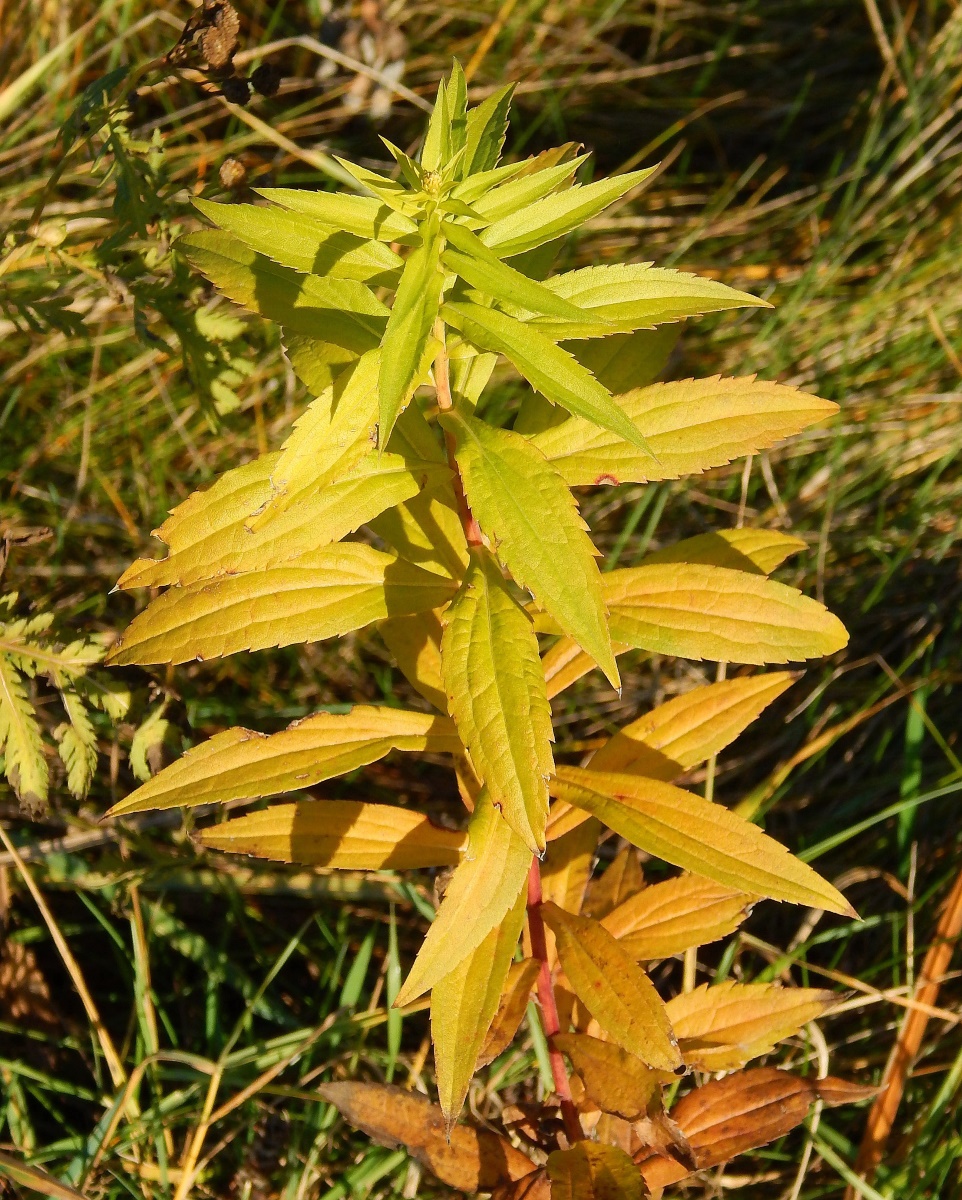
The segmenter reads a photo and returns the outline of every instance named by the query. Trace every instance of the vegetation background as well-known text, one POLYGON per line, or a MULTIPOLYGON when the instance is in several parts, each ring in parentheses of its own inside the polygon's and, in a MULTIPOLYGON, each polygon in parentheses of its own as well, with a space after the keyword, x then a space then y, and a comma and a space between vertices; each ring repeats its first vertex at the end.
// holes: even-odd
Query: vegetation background
MULTIPOLYGON (((590 499, 585 512, 613 564, 629 565, 663 541, 740 523, 780 527, 808 540, 811 552, 780 577, 822 597, 853 633, 847 651, 815 667, 718 763, 714 795, 750 813, 844 890, 862 915, 857 923, 763 905, 733 940, 700 953, 694 978, 780 979, 851 989, 835 1012, 776 1059, 876 1082, 899 1038, 893 1095, 903 1098, 872 1184, 852 1183, 867 1112, 843 1108, 701 1180, 692 1194, 790 1198, 962 1196, 962 998, 951 946, 960 929, 959 731, 962 334, 962 8, 950 0, 480 0, 464 7, 427 0, 368 1, 332 11, 325 0, 251 0, 239 6, 242 71, 270 62, 283 77, 277 94, 235 105, 197 72, 154 72, 106 130, 93 80, 166 53, 192 11, 186 2, 156 8, 139 0, 0 0, 0 533, 49 526, 48 539, 12 545, 0 592, 19 591, 16 614, 54 613, 62 641, 122 629, 135 602, 109 589, 171 507, 226 467, 280 443, 303 398, 269 328, 237 316, 168 253, 173 234, 196 223, 191 197, 246 197, 248 186, 328 184, 331 151, 384 168, 379 130, 406 149, 414 145, 439 77, 457 54, 471 75, 473 101, 508 78, 519 83, 508 152, 519 156, 570 138, 593 150, 599 175, 663 161, 653 185, 570 246, 570 263, 650 259, 711 275, 772 299, 772 314, 738 313, 686 325, 668 366, 669 377, 753 371, 840 402, 839 421, 773 453, 681 483, 622 487, 590 499)), ((88 800, 78 805, 55 772, 50 809, 28 821, 0 782, 0 814, 10 846, 0 855, 0 1144, 91 1196, 173 1196, 184 1139, 200 1138, 204 1195, 294 1199, 445 1194, 401 1152, 370 1146, 313 1095, 313 1082, 350 1073, 431 1090, 426 1013, 401 1019, 386 1008, 433 906, 429 880, 285 871, 199 852, 180 813, 100 826, 97 816, 134 786, 129 751, 154 763, 232 723, 271 731, 308 712, 361 700, 420 705, 372 632, 297 651, 262 653, 155 674, 127 672, 134 703, 124 722, 95 717, 101 759, 88 800), (120 1120, 116 1097, 144 1074, 139 1114, 120 1120)), ((708 676, 705 667, 634 658, 619 697, 594 673, 565 696, 558 752, 574 762, 601 732, 708 676)), ((387 758, 324 793, 416 804, 443 820, 458 802, 447 773, 387 758)), ((542 1047, 531 1042, 494 1063, 475 1083, 469 1106, 480 1119, 543 1085, 542 1047)), ((31 696, 51 731, 62 720, 56 695, 38 680, 31 696)), ((684 964, 668 961, 655 981, 682 985, 684 964)), ((506 375, 497 402, 511 406, 513 383, 506 375)))

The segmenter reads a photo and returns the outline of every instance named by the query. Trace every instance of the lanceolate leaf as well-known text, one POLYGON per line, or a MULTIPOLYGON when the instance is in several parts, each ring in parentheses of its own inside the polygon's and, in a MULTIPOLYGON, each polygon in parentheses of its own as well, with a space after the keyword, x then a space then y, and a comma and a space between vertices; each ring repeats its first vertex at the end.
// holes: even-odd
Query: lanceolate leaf
POLYGON ((642 565, 651 565, 657 563, 690 563, 724 567, 756 574, 769 574, 790 556, 806 549, 808 544, 802 539, 770 530, 743 528, 736 528, 697 535, 645 556, 642 565))
POLYGON ((547 1159, 547 1172, 551 1182, 551 1200, 642 1200, 645 1189, 639 1170, 625 1151, 613 1146, 582 1140, 566 1151, 554 1151, 547 1159))
POLYGON ((483 241, 503 258, 515 255, 567 234, 600 212, 651 175, 654 167, 602 180, 583 186, 575 186, 534 205, 529 203, 496 221, 483 232, 483 241))
POLYGON ((760 829, 716 803, 666 783, 625 774, 609 774, 559 766, 552 787, 553 794, 590 813, 638 847, 670 863, 705 876, 735 890, 851 915, 853 909, 839 892, 760 829))
POLYGON ((402 1145, 444 1184, 466 1193, 491 1192, 501 1183, 520 1178, 534 1170, 534 1164, 504 1138, 490 1131, 461 1126, 448 1131, 441 1109, 416 1092, 403 1088, 361 1082, 346 1081, 319 1084, 316 1088, 319 1098, 337 1107, 350 1123, 382 1145, 402 1145))
POLYGON ((610 646, 601 594, 601 577, 594 558, 595 551, 568 491, 547 463, 522 436, 492 426, 460 412, 442 416, 442 424, 455 435, 457 457, 470 507, 485 533, 498 542, 498 555, 514 576, 602 668, 616 687, 619 675, 610 646))
POLYGON ((837 412, 837 405, 806 393, 749 376, 735 379, 712 378, 656 384, 618 396, 619 405, 645 437, 651 455, 576 416, 535 436, 533 442, 555 463, 569 485, 609 484, 670 479, 712 468, 765 448, 837 412))
POLYGON ((653 383, 663 371, 678 340, 680 326, 667 325, 654 329, 645 329, 594 339, 573 341, 562 344, 616 397, 653 383))
POLYGON ((545 922, 555 934, 559 959, 572 988, 585 1007, 614 1041, 651 1067, 673 1071, 681 1061, 664 1005, 646 974, 608 932, 597 921, 566 912, 553 903, 545 903, 542 910, 545 922))
POLYGON ((303 719, 276 734, 266 735, 242 728, 231 728, 192 749, 114 807, 113 814, 235 800, 250 800, 283 792, 310 787, 322 781, 357 769, 383 757, 391 750, 457 753, 461 746, 452 722, 443 717, 387 707, 357 706, 345 714, 320 713, 303 719))
POLYGON ((766 983, 747 984, 728 981, 712 986, 704 984, 690 992, 677 995, 667 1005, 686 1065, 705 1071, 737 1069, 753 1058, 769 1052, 779 1042, 795 1033, 804 1025, 822 1015, 836 998, 828 991, 805 988, 782 988, 766 983))
POLYGON ((613 1042, 608 1042, 583 1034, 563 1033, 554 1036, 553 1045, 568 1057, 584 1083, 587 1096, 605 1112, 633 1121, 643 1118, 651 1109, 661 1108, 661 1086, 666 1076, 646 1066, 642 1061, 613 1042))
POLYGON ((290 211, 303 214, 333 228, 345 231, 364 240, 374 239, 386 243, 409 243, 417 238, 417 226, 413 221, 388 207, 377 199, 346 194, 292 189, 254 189, 266 199, 290 211))
POLYGON ((795 676, 787 672, 774 672, 724 681, 696 688, 663 704, 623 728, 593 755, 589 765, 592 770, 631 773, 668 781, 720 751, 737 737, 761 712, 790 686, 795 676))
MULTIPOLYGON (((490 222, 503 223, 523 214, 552 192, 566 184, 577 169, 587 159, 584 155, 557 162, 550 162, 551 152, 544 156, 538 156, 531 161, 528 168, 512 179, 497 186, 473 202, 474 209, 490 222)), ((504 258, 507 252, 497 247, 498 256, 504 258)), ((484 239, 486 245, 493 246, 486 235, 484 239)))
POLYGON ((7 773, 15 775, 15 788, 18 798, 30 809, 38 807, 46 801, 49 773, 44 753, 40 728, 31 705, 22 679, 6 655, 0 652, 0 751, 4 755, 7 773))
POLYGON ((282 566, 168 590, 135 619, 107 658, 113 664, 176 662, 227 655, 245 649, 259 649, 338 636, 384 618, 438 607, 451 597, 454 588, 450 581, 359 543, 340 543, 303 555, 282 566))
POLYGON ((526 1010, 530 994, 540 971, 540 959, 529 958, 511 964, 503 987, 499 1005, 478 1057, 478 1067, 483 1067, 500 1055, 512 1042, 526 1010))
POLYGON ((405 264, 383 339, 379 380, 379 446, 386 446, 398 414, 406 405, 411 393, 423 377, 421 365, 437 315, 444 277, 440 265, 440 257, 444 244, 436 222, 423 226, 423 243, 412 251, 405 264))
POLYGON ((434 985, 431 1001, 431 1030, 434 1046, 439 1100, 449 1126, 453 1124, 459 1114, 484 1041, 496 1013, 524 920, 526 895, 523 890, 504 919, 457 968, 434 985))
POLYGON ((460 860, 467 835, 434 826, 424 815, 394 806, 337 800, 314 800, 275 806, 202 830, 200 842, 213 849, 291 863, 358 870, 403 869, 455 866, 460 860))
POLYGON ((744 920, 755 898, 696 875, 684 875, 677 878, 651 885, 629 897, 601 918, 602 923, 637 961, 647 961, 677 954, 691 947, 710 943, 728 935, 744 920))
POLYGON ((465 152, 463 160, 463 172, 466 177, 493 169, 497 164, 504 143, 507 126, 507 117, 515 84, 508 84, 497 91, 467 113, 465 152))
POLYGON ((198 199, 193 202, 208 219, 235 236, 256 251, 283 265, 311 274, 358 280, 375 285, 392 284, 404 263, 385 243, 361 238, 351 233, 321 223, 303 214, 295 216, 279 208, 266 208, 243 204, 220 204, 198 199))
POLYGON ((720 567, 677 564, 655 565, 612 571, 603 576, 605 600, 610 614, 610 632, 613 639, 634 647, 679 657, 756 664, 796 661, 832 654, 846 645, 849 638, 839 619, 816 601, 787 586, 764 577, 720 567))
POLYGON ((506 314, 476 304, 451 302, 444 305, 442 315, 479 347, 507 356, 529 383, 551 401, 633 442, 644 451, 645 439, 600 383, 568 353, 506 314))
MULTIPOLYGON (((558 339, 604 337, 608 331, 627 332, 698 314, 743 307, 771 307, 767 302, 712 280, 646 264, 590 267, 556 276, 546 282, 546 286, 589 313, 579 324, 533 316, 532 323, 540 327, 546 336, 558 339)), ((491 230, 487 230, 483 239, 490 244, 491 230)))
POLYGON ((396 664, 415 689, 443 713, 447 713, 447 701, 441 671, 441 641, 443 629, 439 613, 435 610, 401 617, 394 617, 380 623, 378 629, 396 664))
POLYGON ((229 298, 290 330, 333 343, 359 354, 376 346, 387 324, 388 310, 363 283, 347 279, 332 279, 300 274, 252 250, 238 239, 223 231, 205 231, 186 235, 178 240, 177 248, 229 298))
POLYGON ((458 967, 484 940, 514 906, 526 882, 532 857, 531 852, 492 805, 486 794, 481 794, 471 821, 469 846, 463 861, 455 870, 437 915, 395 1003, 399 1007, 414 1000, 458 967))
POLYGON ((533 852, 544 849, 544 828, 548 805, 547 780, 553 768, 550 744, 553 739, 550 711, 536 637, 529 617, 509 592, 496 562, 487 550, 480 548, 472 552, 471 562, 462 587, 444 616, 445 629, 441 649, 448 709, 495 806, 533 852))

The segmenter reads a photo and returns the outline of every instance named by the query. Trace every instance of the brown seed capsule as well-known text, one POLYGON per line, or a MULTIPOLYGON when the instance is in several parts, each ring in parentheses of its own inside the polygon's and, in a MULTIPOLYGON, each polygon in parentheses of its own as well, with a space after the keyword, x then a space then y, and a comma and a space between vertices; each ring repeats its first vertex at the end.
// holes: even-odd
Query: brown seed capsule
POLYGON ((240 188, 246 183, 247 173, 245 168, 239 160, 233 157, 228 157, 222 163, 219 169, 219 178, 223 187, 232 190, 240 188))

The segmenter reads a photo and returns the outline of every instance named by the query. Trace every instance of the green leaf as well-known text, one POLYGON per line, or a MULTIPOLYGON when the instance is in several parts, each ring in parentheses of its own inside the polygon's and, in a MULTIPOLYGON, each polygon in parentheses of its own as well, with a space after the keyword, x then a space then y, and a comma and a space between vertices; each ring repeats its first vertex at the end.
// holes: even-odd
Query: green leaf
POLYGON ((356 236, 366 241, 375 240, 386 243, 411 243, 417 239, 418 227, 410 218, 395 211, 375 198, 327 192, 277 188, 254 189, 267 200, 287 210, 303 214, 323 224, 356 236))
POLYGON ((58 750, 67 771, 68 790, 77 799, 84 799, 92 782, 97 763, 97 737, 85 705, 76 693, 64 688, 59 692, 70 724, 60 728, 58 750))
POLYGON ((561 965, 575 994, 614 1042, 652 1068, 673 1071, 681 1061, 664 1004, 647 975, 611 934, 595 920, 567 912, 550 901, 541 907, 544 920, 554 933, 561 965))
POLYGON ((457 411, 441 416, 442 425, 454 435, 458 460, 469 505, 484 532, 498 543, 498 555, 515 578, 596 661, 615 687, 619 677, 610 641, 602 595, 602 584, 593 546, 571 495, 550 466, 522 435, 496 428, 457 411))
POLYGON ((247 649, 261 649, 339 636, 386 617, 435 608, 449 600, 455 588, 452 582, 362 544, 340 543, 303 555, 280 567, 170 589, 135 618, 106 660, 115 664, 177 662, 221 656, 247 649))
POLYGON ((346 713, 318 713, 293 723, 288 728, 270 736, 239 727, 223 731, 189 751, 111 809, 112 815, 235 800, 251 800, 283 792, 300 790, 372 763, 393 750, 412 752, 456 753, 461 745, 453 725, 447 718, 395 708, 358 705, 346 713))
POLYGON ((394 284, 403 264, 402 259, 385 244, 325 225, 304 214, 295 216, 281 209, 242 204, 223 204, 197 199, 193 203, 210 221, 238 238, 252 249, 287 267, 314 275, 351 279, 378 285, 394 284))
POLYGON ((851 915, 853 911, 843 896, 812 869, 755 826, 716 803, 666 783, 629 774, 604 773, 569 767, 558 767, 551 794, 598 817, 615 832, 650 854, 738 891, 851 915))
POLYGON ((531 852, 492 805, 486 793, 482 792, 470 822, 469 831, 470 839, 466 857, 454 871, 435 919, 395 1003, 399 1007, 403 1007, 434 986, 467 958, 501 922, 518 901, 519 895, 525 887, 532 858, 531 852))
POLYGON ((455 249, 448 248, 442 256, 442 263, 448 270, 457 274, 469 284, 500 302, 517 304, 529 310, 577 319, 583 315, 576 307, 556 296, 541 284, 528 278, 500 260, 465 226, 444 221, 441 231, 455 249))
POLYGON ((849 638, 841 622, 821 604, 790 587, 764 577, 722 567, 668 563, 611 571, 603 576, 611 639, 633 647, 686 658, 757 664, 797 661, 832 654, 845 646, 849 638))
POLYGON ((0 653, 0 746, 5 762, 5 772, 22 804, 30 811, 39 811, 47 799, 49 774, 44 752, 40 727, 28 696, 24 682, 7 655, 0 653))
POLYGON ((837 405, 796 389, 749 377, 726 379, 718 377, 656 384, 620 395, 617 402, 646 438, 650 456, 582 419, 574 418, 537 435, 532 441, 553 461, 570 486, 672 479, 718 466, 768 447, 837 412, 837 405))
POLYGON ((664 370, 677 343, 680 330, 679 325, 666 325, 653 329, 641 329, 599 338, 562 343, 562 348, 573 354, 614 396, 620 396, 629 391, 653 383, 664 370))
MULTIPOLYGON (((583 155, 559 162, 553 161, 557 156, 540 155, 526 162, 524 172, 487 192, 474 201, 475 210, 492 224, 489 229, 499 230, 504 223, 540 207, 545 197, 564 185, 587 158, 583 155)), ((483 240, 490 247, 498 249, 500 258, 508 256, 513 250, 505 250, 498 244, 490 240, 486 230, 483 240)))
MULTIPOLYGON (((119 588, 192 584, 200 580, 275 567, 312 550, 340 540, 387 509, 418 495, 422 489, 450 478, 449 468, 437 463, 411 463, 397 455, 370 453, 344 476, 305 498, 302 493, 278 515, 252 532, 247 514, 230 520, 224 491, 201 508, 195 508, 189 532, 183 527, 178 533, 179 549, 161 560, 138 559, 117 583, 119 588)), ((271 495, 270 464, 278 458, 272 454, 259 470, 261 487, 249 503, 253 512, 271 495)), ((224 479, 238 472, 252 474, 247 467, 228 472, 224 479)))
POLYGON ((381 140, 398 163, 405 179, 411 188, 416 191, 421 189, 423 171, 408 155, 382 135, 381 140))
POLYGON ((369 191, 380 201, 398 214, 408 219, 421 216, 423 205, 423 198, 417 193, 412 191, 399 181, 389 178, 334 155, 336 160, 364 189, 369 191))
POLYGON ((548 806, 547 781, 553 770, 551 717, 537 640, 529 616, 509 593, 496 562, 486 549, 473 549, 470 564, 460 591, 442 618, 445 626, 441 647, 443 676, 449 711, 496 808, 533 852, 545 848, 544 829, 548 806))
POLYGON ((335 280, 300 274, 254 251, 232 235, 221 231, 205 231, 187 235, 177 240, 176 247, 230 299, 290 330, 319 338, 360 354, 377 346, 387 323, 388 310, 363 283, 348 279, 335 280))
POLYGON ((476 304, 447 302, 443 306, 441 316, 482 349, 504 354, 532 386, 553 402, 614 433, 620 438, 630 440, 644 452, 646 443, 643 435, 600 383, 568 353, 506 314, 476 304))
POLYGON ((468 112, 466 118, 465 152, 463 162, 463 173, 466 179, 470 176, 490 171, 495 168, 500 157, 506 135, 509 111, 515 84, 509 83, 488 97, 479 105, 468 112))
POLYGON ((213 849, 290 863, 351 870, 401 870, 457 866, 468 835, 437 827, 423 814, 396 806, 340 800, 311 800, 272 807, 204 829, 198 837, 202 844, 213 849))
POLYGON ((413 391, 423 378, 423 361, 437 316, 444 278, 439 262, 444 243, 436 221, 423 226, 424 241, 410 255, 405 264, 381 347, 382 353, 378 387, 380 412, 379 427, 379 447, 386 446, 398 415, 406 405, 413 391))
POLYGON ((522 890, 505 918, 457 968, 434 985, 431 1000, 431 1031, 435 1057, 439 1101, 449 1128, 454 1124, 460 1112, 486 1036, 497 1012, 502 992, 518 942, 525 915, 526 892, 522 890))
POLYGON ((773 672, 718 682, 693 689, 662 704, 622 728, 592 756, 588 768, 609 772, 631 773, 669 781, 721 751, 758 717, 762 711, 789 687, 795 677, 789 672, 773 672))
MULTIPOLYGON (((713 280, 643 263, 590 267, 552 277, 545 285, 587 312, 580 325, 532 315, 529 322, 554 339, 603 337, 612 332, 627 332, 700 314, 743 307, 771 307, 768 302, 713 280)), ((488 243, 490 230, 485 230, 484 239, 488 243)))
POLYGON ((548 1155, 547 1172, 551 1182, 551 1200, 642 1200, 647 1191, 637 1166, 624 1150, 614 1146, 582 1140, 568 1150, 557 1150, 548 1155))
POLYGON ((446 165, 452 153, 451 134, 452 119, 448 104, 448 95, 446 81, 442 78, 439 84, 434 107, 428 125, 420 155, 421 165, 424 171, 438 172, 446 165))
MULTIPOLYGON (((503 217, 492 203, 497 193, 492 193, 475 205, 483 214, 494 219, 494 223, 483 230, 482 241, 504 258, 518 254, 571 232, 602 211, 651 175, 655 167, 600 180, 587 186, 576 185, 537 204, 528 199, 508 207, 503 217)), ((577 159, 554 170, 570 166, 575 167, 584 159, 577 159)), ((511 183, 498 190, 504 193, 513 187, 511 183)))
POLYGON ((446 103, 450 125, 449 136, 452 156, 458 154, 466 145, 467 119, 467 83, 461 63, 455 58, 452 63, 452 69, 447 81, 446 92, 446 103))

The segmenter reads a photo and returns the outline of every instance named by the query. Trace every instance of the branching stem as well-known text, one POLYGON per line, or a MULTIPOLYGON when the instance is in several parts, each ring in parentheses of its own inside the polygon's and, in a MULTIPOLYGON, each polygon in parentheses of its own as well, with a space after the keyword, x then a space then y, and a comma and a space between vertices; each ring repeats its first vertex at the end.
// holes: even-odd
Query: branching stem
POLYGON ((554 1045, 554 1038, 561 1030, 548 957, 544 923, 541 911, 542 897, 540 866, 538 858, 534 856, 529 872, 527 909, 528 927, 533 957, 540 961, 537 991, 545 1032, 548 1041, 549 1055, 555 1088, 559 1097, 562 1116, 569 1142, 573 1143, 585 1137, 573 1100, 566 1068, 562 1054, 554 1045))
MULTIPOLYGON (((448 463, 453 473, 453 485, 465 538, 470 548, 483 545, 481 530, 468 505, 455 455, 455 443, 453 435, 445 429, 444 436, 448 463)), ((439 319, 435 327, 435 335, 439 343, 439 347, 434 364, 434 376, 438 407, 441 412, 450 411, 453 407, 453 400, 450 387, 449 364, 445 341, 445 330, 443 322, 439 319)))

